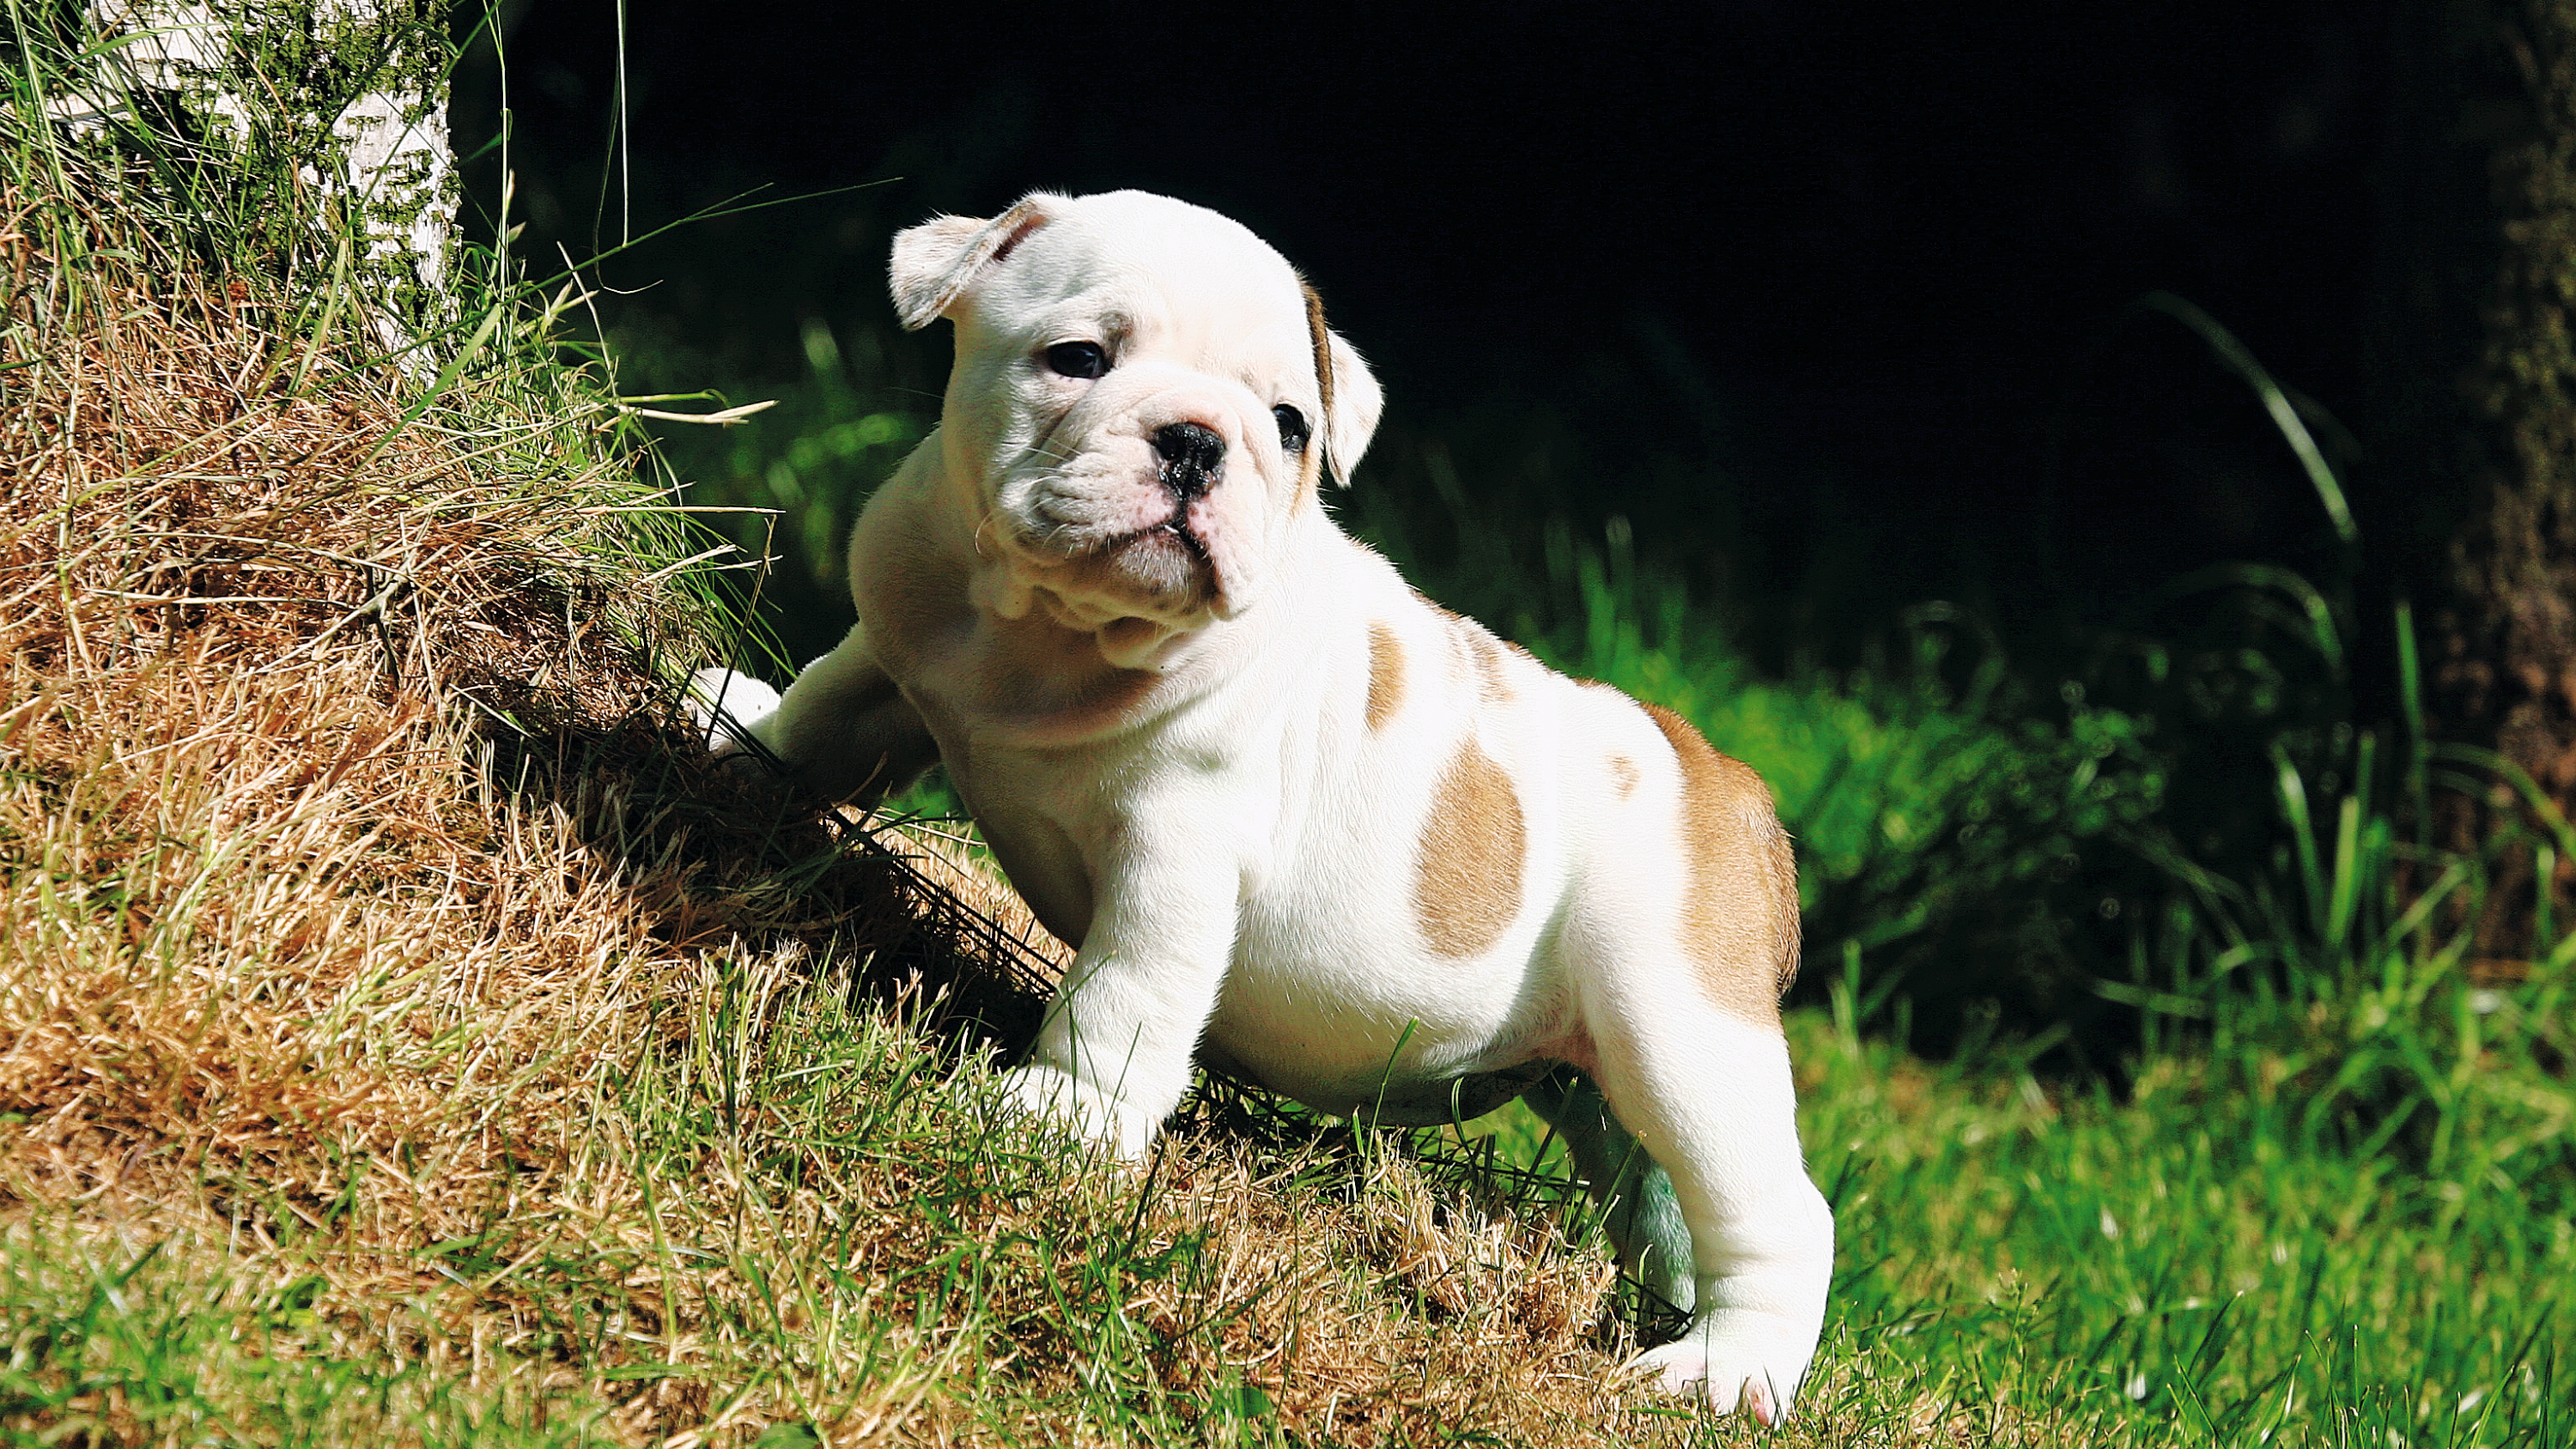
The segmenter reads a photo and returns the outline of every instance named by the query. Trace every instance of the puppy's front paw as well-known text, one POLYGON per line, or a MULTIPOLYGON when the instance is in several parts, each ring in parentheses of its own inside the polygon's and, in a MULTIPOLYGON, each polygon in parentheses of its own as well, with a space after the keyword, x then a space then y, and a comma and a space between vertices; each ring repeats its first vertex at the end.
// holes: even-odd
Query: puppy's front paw
POLYGON ((1719 1414, 1733 1413, 1740 1407, 1765 1427, 1777 1427, 1786 1417, 1815 1351, 1817 1333, 1781 1316, 1742 1309, 1708 1314, 1694 1319, 1680 1339, 1642 1353, 1625 1365, 1628 1372, 1654 1374, 1665 1393, 1697 1393, 1719 1414))
POLYGON ((1005 1098, 1014 1107, 1031 1115, 1065 1121, 1087 1142, 1106 1149, 1124 1161, 1142 1162, 1158 1124, 1116 1098, 1056 1068, 1034 1063, 1007 1072, 1003 1087, 1005 1098))
POLYGON ((743 739, 778 710, 781 696, 768 685, 726 668, 702 668, 692 675, 683 703, 694 730, 713 756, 720 759, 743 751, 743 739))

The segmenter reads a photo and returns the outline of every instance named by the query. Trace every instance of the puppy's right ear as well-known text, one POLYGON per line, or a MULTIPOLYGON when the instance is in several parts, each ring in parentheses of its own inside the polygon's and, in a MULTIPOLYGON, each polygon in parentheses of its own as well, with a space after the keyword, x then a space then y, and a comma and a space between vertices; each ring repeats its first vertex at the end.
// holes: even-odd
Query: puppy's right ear
POLYGON ((985 269, 1002 261, 1026 237, 1051 220, 1064 198, 1046 193, 1031 193, 993 220, 943 215, 898 233, 893 244, 890 266, 890 289, 902 326, 916 331, 948 312, 985 269))

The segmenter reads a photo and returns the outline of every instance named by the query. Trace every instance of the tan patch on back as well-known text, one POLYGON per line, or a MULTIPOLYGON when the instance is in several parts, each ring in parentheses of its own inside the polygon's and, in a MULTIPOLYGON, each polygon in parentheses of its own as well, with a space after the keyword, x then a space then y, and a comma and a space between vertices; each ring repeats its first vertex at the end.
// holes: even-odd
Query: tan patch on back
MULTIPOLYGON (((1500 638, 1478 621, 1439 604, 1417 590, 1412 591, 1417 602, 1449 623, 1454 675, 1461 667, 1476 674, 1481 699, 1488 704, 1508 704, 1517 697, 1508 674, 1508 659, 1514 656, 1540 671, 1551 672, 1545 664, 1520 644, 1500 638)), ((1594 683, 1577 679, 1578 684, 1594 683)))
POLYGON ((1476 955, 1495 944, 1515 916, 1520 902, 1526 831, 1521 809, 1510 776, 1471 738, 1463 742, 1440 776, 1419 845, 1415 886, 1416 915, 1425 941, 1436 954, 1454 958, 1476 955))
POLYGON ((1476 620, 1457 613, 1416 592, 1414 597, 1448 623, 1454 658, 1477 675, 1480 697, 1487 703, 1508 703, 1516 696, 1505 673, 1505 651, 1528 655, 1517 646, 1501 640, 1476 620))
POLYGON ((1750 767, 1716 752, 1688 722, 1668 710, 1649 705, 1645 709, 1673 748, 1682 770, 1681 835, 1689 866, 1689 881, 1680 919, 1687 949, 1699 964, 1702 987, 1718 1007, 1752 1022, 1777 1024, 1779 1000, 1793 980, 1799 963, 1799 918, 1794 857, 1786 832, 1779 826, 1769 790, 1750 767))
POLYGON ((1475 654, 1482 698, 1489 703, 1508 703, 1516 697, 1505 671, 1505 645, 1495 636, 1472 621, 1466 621, 1463 625, 1475 654))
POLYGON ((1401 705, 1405 689, 1404 662, 1400 641, 1391 626, 1380 620, 1370 624, 1369 683, 1365 709, 1366 725, 1373 732, 1381 731, 1394 717, 1401 705))
POLYGON ((1640 771, 1634 761, 1621 754, 1610 755, 1607 762, 1621 800, 1629 799, 1640 781, 1640 771))

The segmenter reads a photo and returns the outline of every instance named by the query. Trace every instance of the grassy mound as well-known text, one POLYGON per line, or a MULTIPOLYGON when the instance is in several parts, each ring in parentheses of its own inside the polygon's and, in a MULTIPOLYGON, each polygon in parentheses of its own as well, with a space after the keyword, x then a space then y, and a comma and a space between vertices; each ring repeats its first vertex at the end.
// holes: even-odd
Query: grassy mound
POLYGON ((11 281, 0 375, 0 869, 0 1343, 0 1433, 31 1442, 816 1442, 1195 1438, 1237 1424, 1357 1442, 1421 1442, 1464 1425, 1557 1443, 1641 1438, 1604 1376, 1621 1341, 1602 1325, 1610 1272, 1537 1218, 1498 1216, 1434 1194, 1411 1163, 1342 1138, 1264 1154, 1210 1124, 1143 1182, 995 1118, 988 1048, 1024 1034, 1053 955, 1010 895, 933 830, 881 831, 731 796, 675 723, 669 681, 706 657, 707 610, 686 587, 687 532, 633 476, 613 400, 554 350, 556 308, 504 297, 436 378, 368 357, 370 332, 257 275, 226 274, 174 246, 170 225, 73 152, 43 149, 0 200, 11 281))

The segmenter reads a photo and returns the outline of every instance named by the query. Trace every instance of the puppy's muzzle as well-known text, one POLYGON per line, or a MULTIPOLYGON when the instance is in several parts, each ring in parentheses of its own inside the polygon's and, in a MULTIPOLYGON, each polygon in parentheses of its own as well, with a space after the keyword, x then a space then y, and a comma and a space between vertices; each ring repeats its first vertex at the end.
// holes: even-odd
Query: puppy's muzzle
POLYGON ((1207 492, 1222 474, 1226 445, 1224 439, 1211 428, 1196 422, 1177 422, 1158 429, 1152 434, 1152 443, 1159 460, 1159 478, 1165 488, 1171 492, 1178 507, 1182 509, 1207 492))

